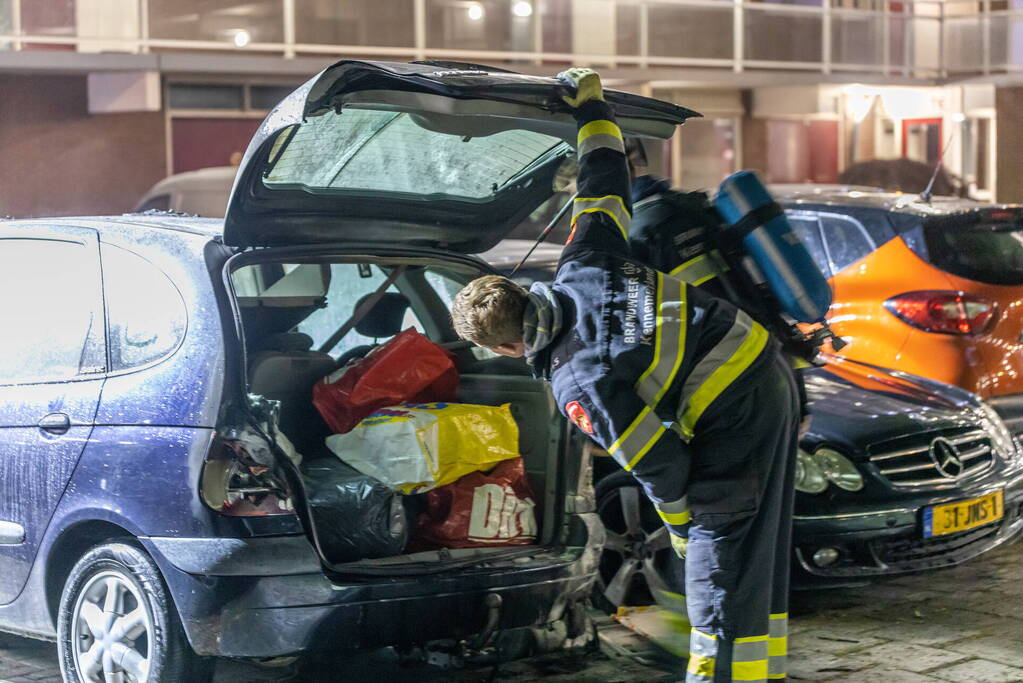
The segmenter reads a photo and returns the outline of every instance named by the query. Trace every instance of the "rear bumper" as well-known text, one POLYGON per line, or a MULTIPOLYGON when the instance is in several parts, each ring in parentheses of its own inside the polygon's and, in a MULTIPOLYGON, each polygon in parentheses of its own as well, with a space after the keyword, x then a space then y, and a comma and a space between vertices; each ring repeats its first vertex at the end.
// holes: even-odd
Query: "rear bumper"
MULTIPOLYGON (((567 603, 587 598, 595 576, 598 546, 538 549, 535 555, 435 575, 344 578, 328 579, 317 562, 309 568, 311 550, 303 536, 255 539, 141 539, 161 567, 193 649, 200 655, 254 658, 278 657, 312 651, 356 650, 471 636, 482 629, 487 619, 486 595, 496 593, 502 597, 499 628, 511 628, 540 624, 555 618, 567 603), (296 551, 291 567, 277 561, 285 559, 288 547, 296 551), (248 563, 265 551, 268 563, 248 563)), ((599 543, 599 531, 589 537, 599 543)))
MULTIPOLYGON (((798 571, 796 577, 797 583, 854 579, 911 572, 957 565, 977 557, 999 546, 1019 538, 1023 532, 1023 476, 1017 476, 1003 486, 1005 493, 1005 515, 999 522, 942 537, 924 538, 922 530, 923 507, 897 508, 841 515, 795 517, 794 522, 794 550, 798 571), (821 567, 813 559, 814 552, 822 548, 837 548, 840 552, 840 560, 831 566, 821 567)), ((985 490, 963 495, 964 500, 989 492, 985 490)))

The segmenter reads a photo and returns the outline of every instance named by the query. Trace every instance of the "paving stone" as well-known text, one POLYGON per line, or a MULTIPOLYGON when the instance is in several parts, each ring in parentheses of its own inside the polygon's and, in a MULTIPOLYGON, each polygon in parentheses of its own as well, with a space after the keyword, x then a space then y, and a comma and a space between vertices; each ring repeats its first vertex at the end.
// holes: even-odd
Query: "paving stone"
POLYGON ((878 645, 886 641, 876 637, 859 635, 841 629, 841 624, 828 628, 814 629, 789 637, 790 648, 793 652, 806 651, 821 652, 835 654, 849 653, 866 648, 878 645))
POLYGON ((931 674, 943 680, 967 683, 1017 683, 1023 681, 1023 668, 1012 667, 982 659, 975 659, 956 665, 931 672, 931 674))
POLYGON ((866 614, 855 609, 843 612, 839 611, 834 611, 801 618, 793 618, 792 624, 806 631, 812 631, 816 629, 831 629, 840 630, 845 633, 852 634, 875 630, 886 623, 886 619, 878 618, 877 613, 873 612, 866 614))
POLYGON ((836 683, 934 683, 939 680, 929 675, 916 673, 905 670, 878 666, 830 679, 836 683))
POLYGON ((911 643, 931 646, 944 645, 948 643, 982 635, 981 631, 967 624, 954 625, 930 622, 923 619, 915 621, 894 621, 879 628, 875 631, 868 632, 870 636, 886 640, 911 643))
POLYGON ((990 636, 986 637, 968 640, 949 646, 950 650, 976 656, 981 658, 998 662, 1011 666, 1023 668, 1023 642, 1007 639, 1001 636, 990 636))
POLYGON ((933 590, 929 588, 924 589, 919 587, 885 583, 869 587, 869 594, 875 601, 879 599, 889 599, 918 601, 929 601, 940 600, 943 596, 943 592, 933 590))
POLYGON ((871 662, 864 662, 851 655, 838 656, 826 653, 803 651, 794 651, 788 656, 787 665, 789 678, 795 680, 825 681, 848 674, 870 666, 871 662))
POLYGON ((990 597, 986 595, 979 599, 971 600, 969 604, 970 611, 973 611, 1005 617, 1019 617, 1018 598, 1008 598, 1005 596, 994 596, 990 597))
POLYGON ((891 642, 858 652, 855 656, 871 664, 890 665, 897 661, 899 668, 919 673, 967 659, 968 655, 957 653, 935 648, 903 642, 891 642))

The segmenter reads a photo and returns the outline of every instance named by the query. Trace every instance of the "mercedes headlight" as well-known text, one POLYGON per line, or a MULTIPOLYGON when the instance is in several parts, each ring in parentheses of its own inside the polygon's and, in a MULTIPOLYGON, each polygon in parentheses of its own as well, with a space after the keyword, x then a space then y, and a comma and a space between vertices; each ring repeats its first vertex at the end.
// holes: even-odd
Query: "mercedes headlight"
POLYGON ((838 451, 828 448, 820 448, 813 453, 813 457, 828 480, 840 488, 849 491, 860 491, 864 485, 863 477, 852 462, 838 451))
POLYGON ((798 449, 795 476, 795 487, 798 491, 815 494, 825 491, 830 482, 844 490, 855 492, 861 490, 864 485, 863 477, 852 461, 834 449, 823 447, 811 453, 798 449))
POLYGON ((813 494, 821 493, 827 488, 828 480, 825 474, 812 455, 799 448, 797 455, 795 474, 795 487, 797 491, 813 494))
POLYGON ((1000 415, 985 401, 980 401, 980 407, 991 427, 988 431, 992 438, 993 443, 999 453, 1006 459, 1014 459, 1018 454, 1018 450, 1012 434, 1006 426, 1000 415))

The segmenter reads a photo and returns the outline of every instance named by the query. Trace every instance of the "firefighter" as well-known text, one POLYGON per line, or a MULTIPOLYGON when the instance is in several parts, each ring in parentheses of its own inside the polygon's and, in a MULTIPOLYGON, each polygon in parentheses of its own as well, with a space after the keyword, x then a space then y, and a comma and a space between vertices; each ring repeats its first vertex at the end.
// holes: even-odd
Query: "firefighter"
POLYGON ((549 380, 560 410, 637 478, 666 526, 673 548, 686 558, 686 602, 691 628, 688 682, 777 680, 785 677, 787 580, 792 482, 798 408, 795 387, 767 331, 738 308, 629 257, 627 240, 632 206, 622 137, 595 71, 575 68, 561 75, 576 93, 565 97, 578 121, 579 192, 573 208, 572 228, 552 287, 538 282, 528 291, 506 278, 489 275, 470 282, 456 297, 451 316, 459 336, 507 357, 525 356, 536 374, 549 380))

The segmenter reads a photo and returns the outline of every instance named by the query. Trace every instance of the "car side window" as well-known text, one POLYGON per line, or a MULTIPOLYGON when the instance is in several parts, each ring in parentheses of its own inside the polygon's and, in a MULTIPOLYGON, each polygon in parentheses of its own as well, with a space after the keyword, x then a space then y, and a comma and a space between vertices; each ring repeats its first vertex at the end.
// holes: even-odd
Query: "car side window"
POLYGON ((789 212, 787 218, 793 230, 807 249, 810 255, 826 277, 831 276, 831 270, 821 238, 818 219, 815 215, 789 212))
POLYGON ((104 371, 103 312, 98 280, 92 273, 98 273, 95 247, 74 240, 9 238, 0 240, 0 309, 3 313, 3 331, 0 335, 0 384, 61 380, 104 371))
POLYGON ((837 273, 862 258, 866 256, 876 249, 876 245, 866 230, 860 222, 848 216, 836 214, 820 214, 819 219, 826 249, 833 273, 837 273))
POLYGON ((110 353, 111 371, 125 370, 153 363, 173 352, 183 340, 187 325, 187 312, 181 295, 169 277, 154 264, 133 252, 114 245, 103 244, 101 248, 103 267, 103 274, 108 320, 108 340, 110 353))

